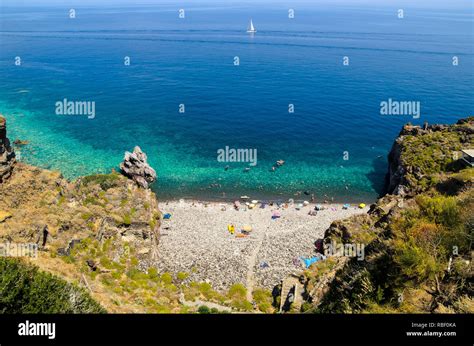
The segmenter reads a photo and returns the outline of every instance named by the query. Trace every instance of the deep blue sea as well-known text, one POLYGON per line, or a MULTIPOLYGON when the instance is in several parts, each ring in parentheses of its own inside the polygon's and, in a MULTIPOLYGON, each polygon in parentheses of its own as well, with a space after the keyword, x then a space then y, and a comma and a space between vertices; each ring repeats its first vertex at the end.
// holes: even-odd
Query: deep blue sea
POLYGON ((155 188, 160 198, 215 198, 248 195, 253 197, 288 198, 301 191, 314 192, 318 200, 334 197, 336 201, 373 201, 381 190, 387 168, 387 154, 403 123, 450 123, 474 113, 474 40, 472 7, 438 8, 406 7, 403 20, 397 17, 397 7, 388 5, 331 5, 314 1, 309 3, 225 2, 206 3, 199 1, 145 5, 75 6, 76 18, 69 18, 70 5, 40 6, 31 1, 32 5, 8 3, 0 6, 0 111, 8 120, 9 138, 30 140, 30 144, 20 149, 22 161, 61 171, 68 179, 89 173, 108 172, 119 164, 125 151, 139 144, 160 176, 155 188), (246 163, 223 163, 217 161, 217 150, 225 147, 257 149, 258 165, 245 172, 246 163), (421 117, 415 120, 409 115, 380 115, 380 102, 390 99, 421 102, 421 117), (95 101, 96 117, 56 115, 55 102, 65 100, 95 101), (254 36, 245 32, 251 17, 258 31, 254 36), (287 163, 273 173, 270 168, 280 158, 287 163), (178 17, 180 7, 186 10, 184 20, 178 17), (288 18, 289 8, 295 9, 295 19, 288 18), (459 58, 459 66, 452 66, 453 55, 459 58), (131 58, 130 66, 123 65, 125 55, 131 58), (295 113, 288 113, 288 104, 294 104, 295 113), (343 66, 343 56, 349 57, 349 66, 343 66), (240 57, 240 66, 233 65, 235 56, 240 57), (179 113, 179 104, 185 104, 185 113, 179 113), (15 65, 15 57, 20 57, 22 65, 15 65))

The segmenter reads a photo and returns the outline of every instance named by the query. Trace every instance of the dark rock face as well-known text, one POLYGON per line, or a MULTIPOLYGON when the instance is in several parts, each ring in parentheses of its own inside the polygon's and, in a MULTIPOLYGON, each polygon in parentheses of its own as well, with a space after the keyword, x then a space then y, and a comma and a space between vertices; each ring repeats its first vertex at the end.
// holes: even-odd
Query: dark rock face
POLYGON ((16 161, 15 158, 15 154, 13 150, 7 137, 6 126, 6 119, 0 116, 0 183, 1 183, 10 177, 11 173, 12 173, 13 167, 16 161))
POLYGON ((147 155, 139 148, 141 147, 136 146, 132 153, 126 151, 123 162, 120 165, 120 169, 125 176, 133 180, 140 186, 147 189, 150 183, 156 181, 157 175, 155 171, 147 162, 147 155))
POLYGON ((404 182, 405 168, 401 163, 400 159, 401 155, 401 146, 400 144, 401 140, 400 138, 395 141, 389 154, 388 160, 389 164, 389 171, 387 177, 387 185, 386 189, 389 194, 401 195, 405 194, 404 182))

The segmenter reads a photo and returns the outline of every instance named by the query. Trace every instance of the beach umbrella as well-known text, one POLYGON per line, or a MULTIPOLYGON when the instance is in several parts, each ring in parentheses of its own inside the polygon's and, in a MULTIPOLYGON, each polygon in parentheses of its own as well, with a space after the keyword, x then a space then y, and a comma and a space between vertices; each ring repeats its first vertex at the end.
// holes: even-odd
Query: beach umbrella
POLYGON ((360 209, 362 209, 366 207, 366 204, 362 203, 360 203, 359 206, 360 209))

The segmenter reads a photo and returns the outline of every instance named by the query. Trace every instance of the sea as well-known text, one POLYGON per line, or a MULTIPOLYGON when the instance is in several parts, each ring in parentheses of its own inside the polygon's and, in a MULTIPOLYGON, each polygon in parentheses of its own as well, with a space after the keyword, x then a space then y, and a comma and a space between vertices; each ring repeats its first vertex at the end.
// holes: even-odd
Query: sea
POLYGON ((395 2, 369 1, 181 1, 117 2, 15 1, 3 0, 0 6, 0 113, 7 118, 9 138, 29 141, 28 145, 16 148, 20 161, 61 172, 68 179, 116 170, 125 153, 140 145, 159 176, 153 187, 160 199, 231 199, 244 195, 259 199, 316 199, 352 203, 373 201, 383 192, 389 150, 404 124, 451 123, 474 114, 474 18, 472 1, 453 2, 434 6, 405 2, 403 9, 395 2), (94 103, 94 117, 83 114, 58 114, 57 103, 65 101, 94 103), (381 111, 381 103, 390 101, 419 106, 419 113, 388 114, 381 111), (219 161, 218 152, 226 148, 256 153, 254 166, 242 154, 239 162, 219 161), (251 19, 257 31, 254 35, 246 33, 251 19), (284 160, 283 166, 275 166, 278 160, 284 160))

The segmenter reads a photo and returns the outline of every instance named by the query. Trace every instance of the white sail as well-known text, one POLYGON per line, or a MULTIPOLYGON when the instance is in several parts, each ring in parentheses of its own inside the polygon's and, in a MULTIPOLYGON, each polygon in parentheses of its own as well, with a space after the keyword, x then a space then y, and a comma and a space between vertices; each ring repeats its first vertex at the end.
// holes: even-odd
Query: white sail
POLYGON ((257 32, 253 24, 253 22, 251 18, 249 27, 247 31, 249 33, 255 33, 257 32))

